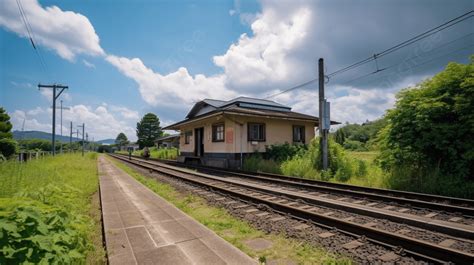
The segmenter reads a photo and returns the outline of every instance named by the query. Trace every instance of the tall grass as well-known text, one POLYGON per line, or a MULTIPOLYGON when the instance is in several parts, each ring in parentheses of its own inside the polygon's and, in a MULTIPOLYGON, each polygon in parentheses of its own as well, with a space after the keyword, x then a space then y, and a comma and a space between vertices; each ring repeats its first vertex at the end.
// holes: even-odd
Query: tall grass
POLYGON ((98 190, 98 179, 96 159, 97 153, 90 153, 83 157, 79 154, 65 154, 21 163, 14 161, 7 161, 0 164, 0 214, 0 232, 7 236, 5 240, 0 240, 0 250, 8 250, 8 256, 3 253, 7 263, 33 262, 60 263, 89 263, 96 264, 105 262, 103 249, 101 245, 101 230, 100 217, 97 213, 98 205, 92 205, 92 197, 98 190), (15 226, 17 230, 24 229, 26 224, 33 226, 23 231, 19 239, 6 228, 15 226), (25 212, 34 215, 25 218, 34 218, 23 224, 19 216, 25 216, 25 212), (41 236, 45 236, 40 243, 34 241, 41 236), (26 254, 22 252, 22 245, 29 247, 25 250, 26 254), (30 249, 35 256, 29 255, 30 249))
MULTIPOLYGON (((151 158, 162 159, 172 160, 176 160, 179 154, 179 152, 178 148, 162 148, 153 147, 149 148, 151 158)), ((140 156, 143 156, 143 150, 137 150, 132 153, 132 155, 140 156)), ((125 154, 129 154, 128 153, 127 151, 117 151, 117 153, 125 154)))

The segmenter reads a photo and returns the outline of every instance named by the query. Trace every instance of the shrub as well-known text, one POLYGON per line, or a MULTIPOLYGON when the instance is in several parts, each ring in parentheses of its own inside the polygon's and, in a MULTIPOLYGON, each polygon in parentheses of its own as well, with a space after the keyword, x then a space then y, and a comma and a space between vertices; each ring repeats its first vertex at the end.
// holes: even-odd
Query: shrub
POLYGON ((343 145, 344 149, 348 150, 357 151, 367 151, 367 148, 366 148, 364 143, 356 140, 350 140, 346 139, 343 145))
POLYGON ((58 264, 64 264, 81 263, 85 258, 82 253, 88 248, 88 244, 84 236, 74 228, 76 220, 65 211, 59 210, 61 209, 27 199, 16 199, 0 199, 0 264, 5 264, 14 263, 21 264, 25 263, 58 264))
POLYGON ((357 177, 361 177, 366 176, 368 172, 367 167, 367 165, 365 161, 361 160, 357 160, 357 166, 356 175, 357 177))
POLYGON ((295 155, 302 154, 306 151, 307 151, 307 146, 302 144, 294 144, 284 143, 286 144, 281 144, 271 145, 266 147, 266 152, 264 156, 266 159, 270 159, 275 161, 280 162, 293 158, 295 155))
POLYGON ((18 146, 16 141, 12 139, 6 138, 2 139, 0 139, 0 152, 3 156, 7 158, 15 154, 17 150, 18 146))
POLYGON ((266 172, 270 173, 281 174, 280 165, 276 162, 273 160, 263 159, 262 155, 258 153, 255 153, 245 158, 243 164, 243 170, 257 172, 266 172))

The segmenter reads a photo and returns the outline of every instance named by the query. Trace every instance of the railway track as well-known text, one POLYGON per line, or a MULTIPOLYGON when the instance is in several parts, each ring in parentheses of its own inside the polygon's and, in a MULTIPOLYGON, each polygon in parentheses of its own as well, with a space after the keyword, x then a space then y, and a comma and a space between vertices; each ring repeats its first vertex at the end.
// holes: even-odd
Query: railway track
MULTIPOLYGON (((318 225, 328 227, 334 227, 342 232, 357 236, 363 236, 377 244, 381 244, 390 248, 401 247, 409 254, 431 262, 444 262, 448 261, 463 264, 471 264, 474 260, 474 244, 473 240, 474 230, 473 223, 466 224, 439 220, 433 220, 426 216, 422 217, 401 212, 394 213, 388 209, 372 207, 351 202, 346 202, 342 199, 333 199, 322 193, 294 187, 290 190, 280 187, 281 183, 267 184, 268 180, 260 179, 253 179, 240 176, 226 177, 209 175, 153 161, 148 161, 137 158, 130 160, 123 156, 113 155, 116 158, 146 169, 156 171, 162 174, 198 185, 234 197, 257 204, 264 204, 277 211, 284 212, 301 219, 310 220, 318 225)), ((457 212, 459 205, 449 205, 457 212)), ((463 219, 467 222, 473 221, 470 219, 463 219)))

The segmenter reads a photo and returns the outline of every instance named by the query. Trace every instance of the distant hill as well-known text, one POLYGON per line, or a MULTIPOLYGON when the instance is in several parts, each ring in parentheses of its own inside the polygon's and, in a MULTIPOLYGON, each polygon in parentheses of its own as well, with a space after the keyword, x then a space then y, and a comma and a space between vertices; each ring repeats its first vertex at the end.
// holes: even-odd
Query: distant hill
MULTIPOLYGON (((40 131, 13 131, 13 138, 17 140, 28 139, 40 139, 51 140, 51 133, 44 132, 40 131)), ((65 142, 65 143, 69 142, 69 136, 64 136, 56 135, 56 140, 58 141, 65 142)), ((81 139, 75 137, 71 137, 73 142, 80 141, 81 139)))
POLYGON ((96 143, 107 145, 115 144, 115 139, 102 139, 104 140, 96 141, 96 143))

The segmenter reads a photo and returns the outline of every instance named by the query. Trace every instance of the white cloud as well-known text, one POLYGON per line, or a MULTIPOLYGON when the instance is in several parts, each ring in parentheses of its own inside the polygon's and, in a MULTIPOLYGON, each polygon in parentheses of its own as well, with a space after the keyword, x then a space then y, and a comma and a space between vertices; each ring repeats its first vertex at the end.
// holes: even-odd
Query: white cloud
POLYGON ((113 65, 122 73, 136 82, 139 86, 139 91, 144 101, 153 106, 176 106, 182 104, 188 105, 198 100, 208 97, 228 99, 234 97, 236 93, 226 88, 224 84, 223 76, 219 75, 207 77, 203 75, 190 76, 186 68, 182 67, 175 72, 166 75, 162 75, 145 66, 139 58, 135 58, 131 59, 123 57, 111 56, 106 56, 106 60, 113 65))
POLYGON ((92 63, 91 63, 88 61, 84 59, 82 61, 85 66, 89 68, 96 68, 96 66, 92 63))
MULTIPOLYGON (((139 114, 124 107, 120 107, 121 112, 117 113, 106 105, 102 105, 95 107, 80 104, 72 106, 70 110, 63 112, 63 135, 69 135, 70 129, 69 123, 73 121, 73 134, 78 129, 76 125, 81 125, 85 122, 86 133, 87 131, 91 140, 93 136, 97 140, 108 138, 114 138, 119 132, 124 132, 130 140, 136 140, 135 127, 136 120, 130 118, 124 119, 124 113, 134 116, 139 114)), ((24 119, 25 121, 25 130, 35 130, 51 132, 51 109, 38 107, 27 111, 21 110, 16 110, 11 114, 11 118, 14 130, 21 130, 24 119)), ((57 115, 57 135, 60 131, 60 124, 59 115, 57 115)))
MULTIPOLYGON (((37 43, 55 51, 59 56, 72 62, 77 54, 83 54, 95 56, 105 54, 99 43, 99 38, 88 18, 81 14, 69 11, 64 11, 56 6, 52 6, 44 8, 35 0, 21 1, 24 12, 30 24, 37 43)), ((27 32, 24 24, 21 18, 16 0, 4 0, 0 2, 0 25, 22 37, 28 38, 27 32)))
POLYGON ((311 11, 306 8, 301 8, 283 17, 272 9, 265 10, 251 25, 254 36, 250 37, 246 34, 241 35, 237 44, 232 44, 224 55, 214 56, 214 63, 224 69, 227 85, 240 91, 252 91, 256 86, 269 88, 277 84, 286 83, 291 79, 294 80, 298 62, 292 57, 290 53, 297 48, 304 40, 310 25, 311 17, 311 11))

